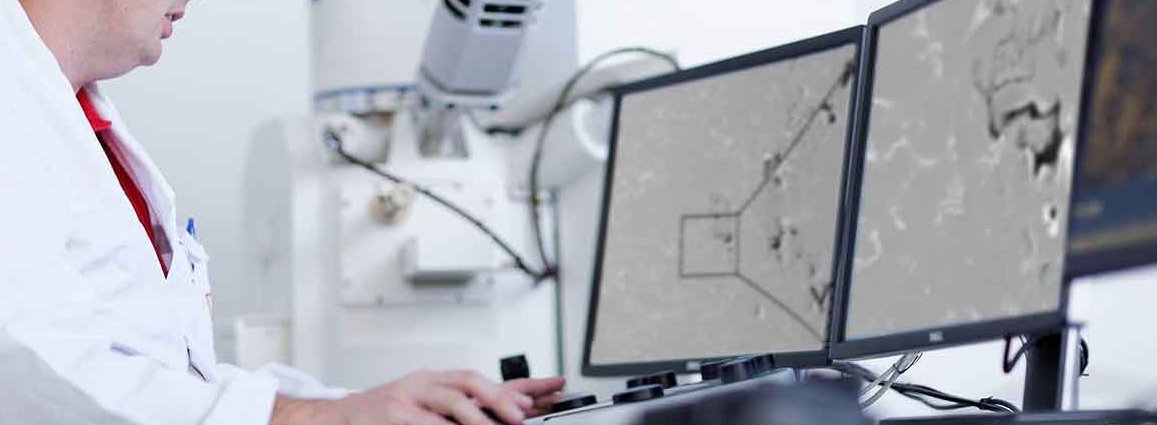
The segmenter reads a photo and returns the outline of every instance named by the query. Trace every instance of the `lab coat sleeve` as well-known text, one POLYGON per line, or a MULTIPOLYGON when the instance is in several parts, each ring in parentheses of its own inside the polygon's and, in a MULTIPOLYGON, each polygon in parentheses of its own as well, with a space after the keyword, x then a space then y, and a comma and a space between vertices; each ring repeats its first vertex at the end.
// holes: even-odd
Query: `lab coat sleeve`
MULTIPOLYGON (((327 386, 312 376, 300 370, 278 363, 270 363, 255 371, 255 375, 268 377, 278 380, 278 394, 300 399, 319 400, 336 400, 348 396, 351 392, 346 389, 327 386)), ((233 365, 227 364, 219 364, 217 372, 225 379, 229 379, 234 376, 248 373, 233 365)))
MULTIPOLYGON (((0 386, 0 424, 87 425, 124 425, 156 422, 165 419, 155 415, 148 419, 127 404, 119 408, 112 408, 59 374, 32 350, 6 333, 0 332, 0 381, 6 384, 0 386)), ((235 378, 224 389, 215 408, 210 409, 203 423, 267 423, 269 413, 261 411, 260 398, 272 393, 269 383, 235 378), (245 403, 240 406, 230 406, 225 403, 245 403), (246 397, 246 392, 250 392, 252 397, 246 397)), ((181 399, 181 384, 162 389, 170 392, 162 397, 146 397, 139 399, 138 403, 150 403, 159 398, 181 399)), ((166 407, 162 404, 148 407, 152 410, 166 407)), ((118 380, 123 378, 104 377, 105 379, 118 380)))
POLYGON ((2 336, 5 356, 0 356, 0 368, 9 373, 19 373, 20 382, 32 383, 32 388, 44 388, 51 397, 32 396, 0 399, 0 412, 22 412, 18 420, 0 422, 59 424, 84 423, 140 424, 201 424, 205 425, 230 424, 265 424, 269 422, 277 386, 276 380, 252 374, 239 374, 217 383, 207 383, 186 373, 173 371, 157 365, 145 358, 117 352, 99 337, 74 334, 29 333, 2 336), (29 418, 53 416, 68 420, 36 421, 29 418))
POLYGON ((88 283, 66 258, 68 216, 61 205, 50 205, 59 198, 44 186, 21 179, 52 177, 18 163, 19 159, 0 148, 0 189, 3 205, 0 209, 0 389, 0 424, 76 424, 257 425, 269 423, 278 383, 274 378, 239 372, 220 382, 206 382, 184 370, 177 370, 116 343, 107 330, 95 324, 103 312, 88 283))
MULTIPOLYGON (((83 326, 83 309, 73 305, 72 318, 49 314, 33 317, 25 312, 5 327, 3 340, 10 351, 21 355, 0 355, 0 368, 8 373, 21 373, 20 379, 3 383, 23 382, 67 389, 55 397, 24 397, 0 399, 0 411, 33 416, 75 412, 93 420, 89 422, 70 419, 57 421, 0 421, 4 423, 32 423, 55 424, 86 423, 142 424, 261 425, 269 422, 277 387, 276 379, 245 373, 237 373, 219 382, 205 382, 187 372, 169 369, 148 358, 117 349, 108 337, 83 326), (117 421, 97 420, 97 417, 119 418, 117 421)), ((68 278, 66 273, 51 273, 51 286, 83 283, 68 278)), ((26 292, 6 271, 0 271, 7 280, 4 290, 16 289, 15 293, 26 292)), ((28 280, 42 285, 50 280, 28 280)), ((26 295, 12 298, 29 299, 26 295)))
POLYGON ((6 383, 0 386, 0 424, 75 424, 79 425, 96 424, 118 425, 131 423, 126 419, 109 412, 69 382, 61 378, 38 356, 25 346, 17 342, 4 332, 0 332, 0 382, 6 383), (56 406, 62 408, 47 408, 56 406))

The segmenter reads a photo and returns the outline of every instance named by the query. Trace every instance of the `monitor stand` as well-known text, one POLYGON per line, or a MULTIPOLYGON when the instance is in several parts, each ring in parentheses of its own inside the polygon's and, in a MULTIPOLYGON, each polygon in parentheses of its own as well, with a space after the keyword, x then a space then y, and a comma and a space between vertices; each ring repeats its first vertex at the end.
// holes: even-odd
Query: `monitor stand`
POLYGON ((1037 344, 1025 354, 1026 367, 1025 384, 1023 398, 1023 412, 1015 414, 997 414, 991 413, 883 420, 880 425, 1003 425, 1007 424, 1068 425, 1101 425, 1107 423, 1121 425, 1157 423, 1157 416, 1139 410, 1076 411, 1077 384, 1080 373, 1080 333, 1075 326, 1062 331, 1046 334, 1028 335, 1028 341, 1038 340, 1037 344))
MULTIPOLYGON (((1031 335, 1026 336, 1028 341, 1037 341, 1036 345, 1026 352, 1024 360, 1026 368, 1023 395, 1022 410, 1026 412, 1042 412, 1063 410, 1074 407, 1065 405, 1065 358, 1079 358, 1079 354, 1065 356, 1065 334, 1058 332, 1045 334, 1031 335)), ((1075 335, 1077 342, 1080 335, 1075 335)))

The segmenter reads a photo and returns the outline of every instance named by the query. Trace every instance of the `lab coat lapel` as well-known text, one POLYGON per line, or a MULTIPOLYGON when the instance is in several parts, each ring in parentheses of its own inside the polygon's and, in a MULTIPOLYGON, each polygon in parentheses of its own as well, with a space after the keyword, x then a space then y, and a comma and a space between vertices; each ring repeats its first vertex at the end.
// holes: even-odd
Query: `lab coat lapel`
POLYGON ((147 199, 150 212, 161 228, 162 250, 167 246, 171 258, 164 258, 171 268, 168 281, 173 282, 185 282, 188 278, 187 274, 175 273, 173 269, 177 269, 179 259, 184 259, 184 255, 178 255, 183 228, 178 227, 175 208, 175 193, 158 168, 144 149, 128 130, 119 112, 103 93, 98 84, 92 84, 86 87, 94 106, 104 118, 112 122, 112 130, 121 149, 127 154, 123 159, 139 188, 147 199))

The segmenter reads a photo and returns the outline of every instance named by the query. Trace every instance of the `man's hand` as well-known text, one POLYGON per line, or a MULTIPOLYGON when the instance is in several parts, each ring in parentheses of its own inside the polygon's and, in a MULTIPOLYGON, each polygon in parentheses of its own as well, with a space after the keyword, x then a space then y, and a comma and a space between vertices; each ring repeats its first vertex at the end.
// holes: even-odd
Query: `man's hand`
POLYGON ((411 374, 391 383, 335 401, 314 401, 298 400, 279 396, 276 402, 271 423, 275 425, 321 424, 349 425, 489 425, 499 423, 516 424, 528 417, 545 412, 564 382, 561 378, 538 380, 518 380, 502 385, 491 382, 476 372, 468 371, 442 372, 423 371, 411 374), (490 418, 483 409, 494 413, 490 418))
POLYGON ((527 418, 534 417, 543 415, 549 412, 553 404, 561 400, 562 396, 560 392, 565 385, 565 379, 561 377, 553 377, 555 378, 537 379, 519 379, 506 382, 501 386, 519 393, 527 395, 534 400, 530 409, 524 409, 527 418))

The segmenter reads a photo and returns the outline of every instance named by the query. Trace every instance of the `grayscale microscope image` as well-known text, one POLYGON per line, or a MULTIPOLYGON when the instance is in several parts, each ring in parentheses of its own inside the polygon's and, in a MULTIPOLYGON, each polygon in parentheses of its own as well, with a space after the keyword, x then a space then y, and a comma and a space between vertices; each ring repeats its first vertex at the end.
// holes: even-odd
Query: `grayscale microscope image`
POLYGON ((591 350, 591 364, 604 364, 700 358, 759 352, 813 351, 823 348, 832 281, 833 254, 852 91, 855 82, 856 46, 848 45, 796 58, 712 77, 625 95, 621 103, 594 339, 591 350))
POLYGON ((850 339, 1055 311, 1059 307, 1069 199, 1090 7, 1089 0, 1021 1, 995 0, 945 0, 879 27, 857 230, 846 336, 850 339))

